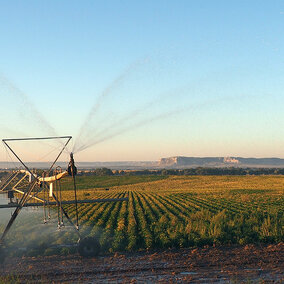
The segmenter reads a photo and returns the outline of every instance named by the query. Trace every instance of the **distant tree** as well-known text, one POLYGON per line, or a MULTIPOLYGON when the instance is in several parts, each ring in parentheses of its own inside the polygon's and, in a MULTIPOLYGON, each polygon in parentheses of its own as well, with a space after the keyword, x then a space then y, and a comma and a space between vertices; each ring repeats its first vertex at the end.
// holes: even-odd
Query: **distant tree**
POLYGON ((95 170, 95 175, 100 176, 109 176, 113 175, 113 173, 111 169, 105 168, 99 168, 95 170))

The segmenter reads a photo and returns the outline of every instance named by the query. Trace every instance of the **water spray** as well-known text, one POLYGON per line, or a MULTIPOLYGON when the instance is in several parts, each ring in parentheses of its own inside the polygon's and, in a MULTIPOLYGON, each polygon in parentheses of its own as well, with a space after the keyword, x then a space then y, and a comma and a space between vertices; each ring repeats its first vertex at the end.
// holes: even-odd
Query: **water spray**
POLYGON ((47 120, 40 112, 36 106, 30 98, 21 90, 10 81, 2 74, 0 72, 0 86, 1 92, 0 97, 5 95, 9 97, 13 97, 13 103, 14 107, 18 102, 19 113, 21 114, 20 118, 21 120, 26 119, 27 122, 33 122, 33 124, 37 126, 39 130, 43 130, 47 133, 52 136, 57 136, 56 130, 53 128, 47 120))

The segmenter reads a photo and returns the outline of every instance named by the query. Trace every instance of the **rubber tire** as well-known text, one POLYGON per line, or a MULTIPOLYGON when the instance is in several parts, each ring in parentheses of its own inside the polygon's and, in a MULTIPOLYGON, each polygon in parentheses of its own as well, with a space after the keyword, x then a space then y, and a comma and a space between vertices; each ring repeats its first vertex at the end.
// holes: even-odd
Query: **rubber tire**
POLYGON ((4 263, 6 257, 4 248, 0 246, 0 262, 1 264, 4 263))
POLYGON ((100 252, 101 247, 99 241, 95 238, 91 237, 87 237, 81 240, 80 241, 78 245, 78 252, 81 256, 86 257, 92 257, 97 256, 100 252))

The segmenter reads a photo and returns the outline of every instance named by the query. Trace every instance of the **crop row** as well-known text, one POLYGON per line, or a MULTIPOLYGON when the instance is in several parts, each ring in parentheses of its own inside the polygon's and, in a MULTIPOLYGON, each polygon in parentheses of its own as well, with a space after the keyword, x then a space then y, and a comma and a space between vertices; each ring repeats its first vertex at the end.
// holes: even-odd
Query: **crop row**
MULTIPOLYGON (((136 191, 118 193, 117 197, 129 195, 129 202, 118 202, 81 206, 79 215, 84 231, 99 238, 104 250, 125 250, 146 249, 164 247, 179 247, 204 244, 245 243, 264 241, 283 241, 283 210, 268 213, 265 206, 261 207, 225 199, 206 198, 202 196, 194 196, 190 194, 170 194, 148 193, 136 191)), ((72 207, 69 212, 74 216, 76 208, 72 207)))
MULTIPOLYGON (((106 191, 88 192, 82 192, 80 198, 115 198, 128 197, 128 201, 110 202, 87 204, 79 204, 78 208, 81 234, 85 236, 91 235, 98 238, 104 251, 130 251, 144 249, 175 247, 184 247, 217 244, 222 244, 268 242, 276 242, 283 241, 284 216, 283 203, 283 196, 261 195, 248 196, 244 194, 239 196, 211 193, 205 194, 182 190, 168 191, 156 191, 138 190, 134 188, 132 190, 126 189, 119 189, 106 191)), ((75 235, 65 219, 66 228, 59 231, 43 225, 37 225, 43 217, 42 211, 36 212, 25 213, 24 218, 17 221, 13 233, 9 235, 11 244, 16 238, 33 246, 40 239, 41 248, 49 244, 65 244, 77 240, 75 235)), ((66 205, 65 209, 74 221, 76 216, 76 205, 66 205)), ((67 192, 66 199, 73 199, 72 192, 67 192)), ((56 224, 56 210, 52 210, 54 224, 56 224)))

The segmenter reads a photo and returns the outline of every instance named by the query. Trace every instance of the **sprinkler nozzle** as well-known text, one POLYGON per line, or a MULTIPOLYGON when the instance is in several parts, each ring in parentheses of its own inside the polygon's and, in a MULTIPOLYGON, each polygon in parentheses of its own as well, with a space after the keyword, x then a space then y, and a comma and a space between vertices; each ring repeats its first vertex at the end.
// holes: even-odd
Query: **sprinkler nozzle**
POLYGON ((75 165, 73 154, 71 151, 70 156, 70 161, 68 167, 68 174, 71 176, 75 176, 77 173, 77 169, 75 165))

